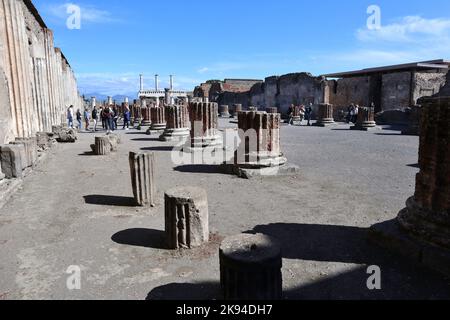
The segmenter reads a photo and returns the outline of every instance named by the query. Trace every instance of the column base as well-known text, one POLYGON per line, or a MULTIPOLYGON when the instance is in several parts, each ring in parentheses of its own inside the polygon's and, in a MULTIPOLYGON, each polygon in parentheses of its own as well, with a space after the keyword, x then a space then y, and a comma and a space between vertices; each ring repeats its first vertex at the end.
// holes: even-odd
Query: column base
POLYGON ((222 118, 229 118, 232 116, 228 113, 221 113, 220 116, 222 118))
POLYGON ((173 141, 177 141, 178 142, 183 140, 187 140, 190 135, 190 129, 188 128, 182 128, 178 129, 165 129, 164 133, 159 137, 160 141, 169 142, 173 141))
POLYGON ((153 131, 161 131, 166 129, 167 125, 166 123, 158 124, 152 123, 150 129, 153 131))
POLYGON ((222 146, 223 144, 223 140, 221 135, 218 134, 214 136, 210 136, 195 138, 191 138, 191 144, 190 149, 193 150, 200 150, 204 148, 218 146, 222 146))
POLYGON ((326 127, 334 125, 336 125, 336 122, 332 119, 324 119, 322 120, 317 122, 313 124, 313 126, 322 127, 326 127))
POLYGON ((422 240, 413 237, 403 229, 397 219, 393 219, 388 221, 373 225, 368 232, 368 241, 393 253, 409 259, 414 262, 444 275, 450 278, 450 250, 439 246, 436 246, 422 240))
POLYGON ((151 121, 143 121, 142 123, 141 121, 141 126, 150 126, 151 125, 151 121))
POLYGON ((374 130, 378 130, 381 128, 377 127, 376 122, 367 122, 362 124, 357 124, 354 126, 350 127, 351 130, 367 131, 374 130))
POLYGON ((300 168, 294 164, 286 163, 282 165, 275 167, 253 168, 244 168, 233 164, 225 163, 220 166, 220 169, 223 173, 235 175, 241 178, 248 179, 259 177, 264 177, 287 176, 292 176, 297 174, 300 172, 300 168))

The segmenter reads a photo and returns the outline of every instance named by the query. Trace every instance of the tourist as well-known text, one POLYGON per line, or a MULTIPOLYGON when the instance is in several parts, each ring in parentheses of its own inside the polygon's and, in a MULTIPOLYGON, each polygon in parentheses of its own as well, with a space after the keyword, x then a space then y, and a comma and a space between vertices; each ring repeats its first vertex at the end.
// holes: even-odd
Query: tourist
POLYGON ((304 118, 305 120, 305 114, 306 110, 304 105, 300 105, 299 109, 300 115, 300 125, 304 124, 303 123, 304 118))
POLYGON ((85 108, 84 114, 85 126, 85 130, 88 131, 89 131, 90 121, 90 114, 87 108, 85 108))
POLYGON ((125 106, 123 117, 124 121, 123 129, 125 130, 129 130, 130 120, 130 114, 131 116, 130 110, 128 106, 125 106))
POLYGON ((114 106, 112 110, 113 110, 113 130, 117 130, 118 126, 119 112, 118 108, 116 107, 118 106, 114 106))
POLYGON ((73 105, 72 105, 68 108, 67 112, 67 116, 68 124, 69 128, 73 128, 73 124, 74 110, 73 105))
POLYGON ((105 124, 107 132, 107 134, 111 133, 112 130, 113 132, 113 111, 111 107, 107 105, 103 111, 104 118, 105 120, 105 124))
POLYGON ((352 103, 348 106, 347 111, 347 118, 346 118, 348 125, 352 120, 354 109, 354 104, 352 103))
POLYGON ((354 114, 353 123, 355 123, 356 124, 359 112, 359 107, 357 104, 354 109, 354 114))
POLYGON ((306 107, 305 112, 305 118, 307 121, 307 126, 311 126, 311 122, 313 110, 313 104, 311 103, 306 107))
POLYGON ((96 106, 94 106, 92 113, 92 117, 94 124, 94 132, 98 131, 97 130, 98 113, 97 108, 96 110, 96 106))
POLYGON ((291 105, 288 110, 288 118, 289 116, 288 124, 290 127, 293 123, 294 119, 294 114, 295 108, 294 104, 291 104, 291 105))
POLYGON ((76 116, 78 123, 78 130, 81 131, 82 129, 82 115, 80 109, 77 109, 76 116))
POLYGON ((107 124, 107 122, 104 110, 106 109, 103 107, 101 107, 100 110, 100 115, 102 122, 102 126, 103 130, 106 130, 107 124))

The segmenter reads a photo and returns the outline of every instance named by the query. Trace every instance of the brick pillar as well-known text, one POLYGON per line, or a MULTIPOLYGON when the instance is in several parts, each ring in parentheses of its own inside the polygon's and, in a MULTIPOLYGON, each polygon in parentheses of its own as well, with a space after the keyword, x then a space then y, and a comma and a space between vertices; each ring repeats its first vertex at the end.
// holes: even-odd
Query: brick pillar
POLYGON ((146 107, 144 107, 141 109, 142 117, 142 125, 143 125, 147 126, 151 124, 150 108, 146 107))
POLYGON ((165 112, 167 124, 166 128, 164 132, 160 137, 160 141, 169 141, 184 140, 188 138, 190 134, 189 121, 188 109, 186 105, 173 105, 165 107, 165 112))
POLYGON ((358 130, 367 131, 371 129, 376 128, 375 115, 375 111, 373 107, 360 107, 358 113, 357 121, 356 125, 351 127, 352 130, 358 130))
POLYGON ((225 118, 230 118, 229 107, 228 105, 221 105, 219 109, 220 117, 225 118))
POLYGON ((420 135, 420 123, 422 107, 420 105, 416 105, 412 107, 410 112, 408 128, 402 131, 403 136, 404 135, 412 135, 416 136, 420 135))
POLYGON ((318 120, 316 124, 318 126, 324 127, 326 126, 335 124, 333 113, 333 105, 329 104, 319 104, 318 107, 318 120))
POLYGON ((233 113, 233 117, 237 117, 238 113, 242 111, 243 109, 242 104, 234 104, 232 111, 233 113))
POLYGON ((129 152, 129 159, 130 171, 133 193, 135 201, 138 206, 145 206, 150 207, 155 205, 155 193, 154 172, 154 168, 155 160, 154 153, 139 153, 129 152))
POLYGON ((167 244, 169 249, 192 248, 201 246, 204 243, 209 241, 209 217, 207 195, 206 191, 202 189, 194 187, 180 187, 169 190, 165 194, 165 230, 167 238, 167 244))
POLYGON ((282 298, 282 272, 281 274, 282 262, 281 249, 279 244, 267 236, 259 234, 255 235, 249 234, 243 234, 226 238, 222 243, 219 250, 220 268, 220 281, 224 300, 278 300, 282 298))
POLYGON ((411 234, 427 241, 450 249, 450 97, 446 98, 428 98, 423 101, 419 158, 420 172, 417 176, 415 195, 407 201, 407 208, 401 211, 398 217, 399 224, 411 234))
POLYGON ((164 107, 152 107, 151 109, 150 107, 151 125, 151 130, 162 130, 166 129, 165 109, 164 107))
POLYGON ((241 143, 235 154, 234 162, 236 166, 243 167, 258 168, 278 166, 286 163, 287 159, 282 155, 280 147, 280 132, 281 114, 269 114, 265 112, 259 112, 247 111, 245 112, 240 112, 238 116, 238 121, 239 135, 241 143))
POLYGON ((204 148, 203 147, 219 145, 222 143, 222 139, 218 129, 218 107, 217 103, 189 103, 189 109, 191 125, 191 147, 194 148, 204 148))

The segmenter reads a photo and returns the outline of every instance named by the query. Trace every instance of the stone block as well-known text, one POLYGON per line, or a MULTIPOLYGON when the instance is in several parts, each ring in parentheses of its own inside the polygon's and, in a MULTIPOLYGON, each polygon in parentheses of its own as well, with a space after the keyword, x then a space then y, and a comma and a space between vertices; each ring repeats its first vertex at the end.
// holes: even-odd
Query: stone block
POLYGON ((25 149, 24 145, 18 144, 14 145, 13 143, 9 145, 4 145, 0 147, 0 151, 1 167, 4 174, 8 179, 15 178, 22 178, 23 166, 23 162, 22 158, 25 154, 25 149))

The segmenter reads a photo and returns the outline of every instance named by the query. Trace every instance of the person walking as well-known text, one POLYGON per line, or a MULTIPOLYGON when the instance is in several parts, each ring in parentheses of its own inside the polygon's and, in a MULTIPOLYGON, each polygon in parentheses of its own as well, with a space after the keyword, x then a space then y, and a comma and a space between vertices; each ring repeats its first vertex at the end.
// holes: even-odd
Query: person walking
POLYGON ((94 132, 98 131, 97 130, 98 116, 98 111, 95 105, 92 112, 92 117, 94 124, 94 132))
POLYGON ((305 112, 305 118, 307 121, 307 126, 311 126, 311 122, 313 109, 313 104, 311 103, 306 107, 305 112))
POLYGON ((101 107, 100 110, 100 112, 99 112, 102 123, 102 126, 103 130, 106 130, 106 120, 104 111, 104 107, 101 107))
POLYGON ((111 133, 113 130, 113 111, 111 107, 107 105, 103 111, 103 113, 105 120, 105 124, 107 132, 107 134, 111 133))
POLYGON ((131 116, 130 110, 128 106, 125 106, 123 117, 124 122, 123 129, 124 130, 129 130, 130 120, 130 114, 131 116))
POLYGON ((78 128, 80 132, 82 129, 82 115, 80 109, 77 109, 76 116, 78 123, 78 128))
POLYGON ((359 111, 359 105, 356 105, 354 110, 354 114, 353 123, 356 124, 357 122, 359 111))
POLYGON ((119 112, 118 108, 116 107, 118 106, 114 106, 112 110, 113 110, 113 131, 116 130, 117 130, 118 126, 119 112))
POLYGON ((84 114, 85 126, 85 130, 88 131, 89 131, 90 121, 90 114, 87 108, 85 108, 84 114))
POLYGON ((70 128, 74 129, 73 128, 74 124, 73 126, 74 110, 73 105, 72 105, 68 108, 67 113, 67 117, 69 129, 70 128))
POLYGON ((288 118, 289 116, 288 124, 290 127, 293 123, 294 117, 294 111, 295 107, 292 103, 288 110, 288 118))

